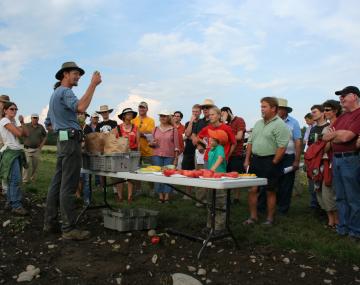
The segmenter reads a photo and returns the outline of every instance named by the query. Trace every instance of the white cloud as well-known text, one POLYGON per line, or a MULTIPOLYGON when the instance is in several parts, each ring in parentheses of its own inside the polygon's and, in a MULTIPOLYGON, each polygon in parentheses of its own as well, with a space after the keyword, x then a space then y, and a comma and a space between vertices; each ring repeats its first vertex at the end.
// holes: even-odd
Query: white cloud
POLYGON ((148 115, 151 117, 155 118, 155 122, 157 119, 157 115, 161 108, 162 104, 158 101, 154 99, 148 98, 142 96, 137 93, 139 91, 135 90, 131 90, 130 93, 126 99, 117 105, 114 109, 113 115, 110 117, 114 120, 118 120, 116 121, 121 122, 117 115, 121 114, 123 109, 127 108, 131 108, 135 111, 137 112, 138 108, 138 104, 143 101, 147 103, 148 103, 149 107, 148 115))
POLYGON ((0 21, 3 25, 0 26, 0 36, 1 40, 0 53, 0 87, 12 87, 20 77, 22 72, 26 65, 40 58, 44 58, 53 54, 61 51, 64 46, 64 37, 78 32, 84 29, 88 19, 84 16, 92 12, 99 4, 98 0, 89 2, 84 0, 77 1, 63 0, 40 0, 35 3, 31 1, 21 0, 17 1, 0 1, 0 21))

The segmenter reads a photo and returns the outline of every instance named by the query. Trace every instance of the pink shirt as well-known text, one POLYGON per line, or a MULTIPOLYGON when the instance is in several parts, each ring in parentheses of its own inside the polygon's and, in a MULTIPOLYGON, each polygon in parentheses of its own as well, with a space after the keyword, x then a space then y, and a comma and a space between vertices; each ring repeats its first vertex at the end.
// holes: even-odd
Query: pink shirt
POLYGON ((175 150, 179 150, 179 145, 178 132, 176 128, 172 128, 165 131, 161 130, 160 127, 155 127, 155 128, 153 132, 153 136, 154 138, 158 143, 157 147, 154 148, 153 154, 154 156, 171 157, 175 157, 175 150))

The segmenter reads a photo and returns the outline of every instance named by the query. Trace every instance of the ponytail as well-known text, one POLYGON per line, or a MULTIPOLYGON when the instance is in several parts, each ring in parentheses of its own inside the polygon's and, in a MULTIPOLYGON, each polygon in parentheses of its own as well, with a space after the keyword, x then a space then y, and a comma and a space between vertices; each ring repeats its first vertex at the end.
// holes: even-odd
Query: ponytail
POLYGON ((54 85, 54 90, 57 89, 60 85, 61 87, 61 81, 57 81, 54 85))

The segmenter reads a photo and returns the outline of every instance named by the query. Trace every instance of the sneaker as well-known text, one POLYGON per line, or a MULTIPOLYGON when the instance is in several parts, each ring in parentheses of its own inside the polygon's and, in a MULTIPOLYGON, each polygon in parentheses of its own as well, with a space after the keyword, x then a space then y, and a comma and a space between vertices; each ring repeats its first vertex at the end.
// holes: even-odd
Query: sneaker
POLYGON ((263 223, 262 224, 262 225, 269 226, 273 226, 274 222, 275 221, 269 220, 268 219, 263 223))
POLYGON ((62 238, 66 240, 73 240, 78 241, 87 239, 90 237, 90 233, 89 231, 85 231, 77 229, 74 229, 67 232, 63 232, 62 234, 62 238))
POLYGON ((28 215, 28 211, 22 207, 18 207, 20 208, 14 208, 11 210, 11 214, 12 213, 19 216, 24 216, 28 215))
POLYGON ((199 208, 204 207, 204 204, 197 202, 196 202, 195 206, 199 208))

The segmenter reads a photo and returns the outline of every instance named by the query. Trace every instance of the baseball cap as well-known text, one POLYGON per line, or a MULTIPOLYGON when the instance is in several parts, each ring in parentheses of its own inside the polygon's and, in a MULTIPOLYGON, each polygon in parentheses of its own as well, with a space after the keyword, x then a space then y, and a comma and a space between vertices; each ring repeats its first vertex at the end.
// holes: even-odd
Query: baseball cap
POLYGON ((139 106, 143 107, 148 108, 148 104, 146 102, 142 101, 143 102, 140 102, 138 106, 141 107, 139 106))
POLYGON ((360 91, 358 87, 354 86, 348 86, 343 89, 335 92, 336 95, 346 95, 350 93, 356 94, 359 98, 360 96, 360 91))
POLYGON ((37 113, 33 113, 32 115, 31 113, 31 118, 39 118, 39 115, 37 113))

